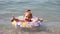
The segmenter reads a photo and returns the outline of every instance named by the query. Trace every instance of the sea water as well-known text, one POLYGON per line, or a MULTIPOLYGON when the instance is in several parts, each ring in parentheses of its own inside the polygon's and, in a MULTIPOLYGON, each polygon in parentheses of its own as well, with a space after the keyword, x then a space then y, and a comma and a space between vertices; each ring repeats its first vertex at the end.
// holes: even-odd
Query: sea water
POLYGON ((18 16, 23 15, 26 9, 31 9, 34 16, 37 16, 43 18, 44 22, 42 22, 40 29, 43 31, 33 32, 34 31, 30 32, 24 32, 21 34, 60 34, 60 0, 0 0, 0 34, 13 34, 14 31, 16 33, 14 34, 19 33, 20 34, 20 31, 16 32, 18 31, 15 29, 14 30, 14 25, 13 27, 10 21, 10 19, 12 16, 16 16, 14 17, 18 16))

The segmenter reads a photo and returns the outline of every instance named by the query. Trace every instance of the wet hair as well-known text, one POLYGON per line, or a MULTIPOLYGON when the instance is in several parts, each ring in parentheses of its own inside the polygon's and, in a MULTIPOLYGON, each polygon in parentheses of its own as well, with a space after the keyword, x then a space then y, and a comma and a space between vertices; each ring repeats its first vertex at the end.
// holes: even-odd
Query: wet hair
POLYGON ((29 13, 29 14, 32 18, 32 14, 30 9, 29 9, 25 11, 25 13, 29 13))
POLYGON ((24 12, 31 12, 31 10, 29 9, 24 12))

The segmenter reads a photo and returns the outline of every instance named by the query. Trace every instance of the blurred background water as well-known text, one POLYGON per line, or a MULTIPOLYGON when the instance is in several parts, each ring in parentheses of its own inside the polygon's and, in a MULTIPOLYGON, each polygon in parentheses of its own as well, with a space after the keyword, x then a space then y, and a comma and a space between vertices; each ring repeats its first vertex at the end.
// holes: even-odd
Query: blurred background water
POLYGON ((11 24, 10 19, 12 16, 18 16, 23 15, 24 11, 27 9, 31 9, 33 14, 34 15, 40 17, 42 17, 44 21, 42 24, 44 26, 48 29, 49 32, 45 31, 41 32, 37 32, 34 34, 38 33, 36 34, 41 34, 39 33, 44 34, 60 34, 60 0, 0 0, 0 34, 10 34, 8 33, 12 34, 13 29, 14 29, 11 24))

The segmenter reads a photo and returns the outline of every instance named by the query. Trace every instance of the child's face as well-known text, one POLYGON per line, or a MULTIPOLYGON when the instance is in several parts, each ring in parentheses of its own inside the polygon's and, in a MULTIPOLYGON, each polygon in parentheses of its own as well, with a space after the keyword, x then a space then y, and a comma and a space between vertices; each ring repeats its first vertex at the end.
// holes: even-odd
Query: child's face
POLYGON ((31 20, 31 15, 29 13, 25 13, 25 20, 29 20, 27 21, 31 20))

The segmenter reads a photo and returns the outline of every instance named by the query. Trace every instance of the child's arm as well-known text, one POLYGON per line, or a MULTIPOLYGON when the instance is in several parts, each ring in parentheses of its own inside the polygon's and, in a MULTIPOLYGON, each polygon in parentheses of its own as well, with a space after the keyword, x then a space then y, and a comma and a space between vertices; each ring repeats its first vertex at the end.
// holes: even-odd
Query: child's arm
POLYGON ((15 19, 16 22, 20 22, 18 21, 23 22, 24 22, 24 20, 20 20, 16 18, 13 16, 11 20, 12 23, 15 19))
POLYGON ((32 22, 39 22, 37 21, 43 22, 43 19, 41 18, 38 18, 32 22))

